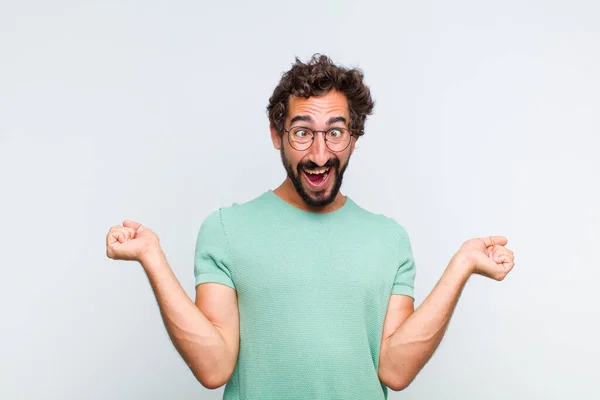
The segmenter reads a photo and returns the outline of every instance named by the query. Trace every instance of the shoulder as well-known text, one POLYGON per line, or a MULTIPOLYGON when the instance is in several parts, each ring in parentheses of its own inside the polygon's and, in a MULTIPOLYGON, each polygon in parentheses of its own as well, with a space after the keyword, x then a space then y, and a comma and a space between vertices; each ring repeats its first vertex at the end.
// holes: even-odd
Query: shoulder
POLYGON ((382 213, 377 213, 369 210, 353 202, 355 206, 357 216, 363 220, 368 221, 372 224, 382 229, 387 229, 405 234, 407 233, 403 225, 394 218, 382 213))
POLYGON ((246 215, 252 215, 262 210, 268 210, 270 207, 270 199, 269 192, 267 191, 258 196, 251 199, 247 201, 239 203, 235 202, 229 206, 219 208, 219 211, 222 216, 230 218, 240 217, 246 215))
POLYGON ((370 229, 374 230, 377 234, 381 235, 385 234, 393 236, 395 240, 408 241, 408 233, 404 226, 396 219, 385 214, 373 212, 358 205, 355 202, 356 214, 363 224, 370 229))
POLYGON ((235 202, 227 206, 223 206, 209 213, 202 224, 214 227, 219 226, 226 231, 238 225, 245 225, 252 222, 251 220, 261 219, 270 210, 268 192, 260 195, 250 200, 241 203, 235 202))

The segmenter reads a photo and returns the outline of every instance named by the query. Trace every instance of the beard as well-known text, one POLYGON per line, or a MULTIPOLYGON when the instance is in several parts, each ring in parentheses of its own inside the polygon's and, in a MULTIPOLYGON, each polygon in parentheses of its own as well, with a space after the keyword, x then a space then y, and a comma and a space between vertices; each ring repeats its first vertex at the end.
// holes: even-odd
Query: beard
POLYGON ((291 164, 287 159, 284 152, 283 145, 280 151, 282 162, 289 178, 292 182, 297 193, 308 206, 315 208, 322 208, 332 203, 335 199, 341 187, 344 173, 348 165, 348 160, 342 167, 339 160, 335 157, 330 159, 322 166, 320 166, 311 161, 301 162, 297 164, 295 172, 291 164), (314 169, 319 167, 329 167, 329 174, 334 173, 334 175, 330 178, 335 180, 328 186, 332 189, 326 188, 321 191, 316 192, 316 196, 310 194, 304 187, 302 181, 301 172, 303 168, 314 169), (328 194, 326 190, 330 190, 328 194))

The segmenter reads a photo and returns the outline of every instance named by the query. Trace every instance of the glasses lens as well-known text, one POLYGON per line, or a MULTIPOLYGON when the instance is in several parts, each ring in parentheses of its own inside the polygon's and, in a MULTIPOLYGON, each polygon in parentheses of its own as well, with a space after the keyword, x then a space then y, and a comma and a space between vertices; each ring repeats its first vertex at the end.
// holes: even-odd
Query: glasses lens
POLYGON ((345 149, 348 145, 350 141, 351 136, 348 130, 343 128, 331 128, 327 133, 327 140, 326 142, 328 147, 333 151, 341 151, 345 149))
POLYGON ((307 128, 301 127, 292 127, 289 132, 289 137, 290 143, 295 149, 300 150, 304 150, 308 148, 312 144, 313 138, 313 132, 307 128))

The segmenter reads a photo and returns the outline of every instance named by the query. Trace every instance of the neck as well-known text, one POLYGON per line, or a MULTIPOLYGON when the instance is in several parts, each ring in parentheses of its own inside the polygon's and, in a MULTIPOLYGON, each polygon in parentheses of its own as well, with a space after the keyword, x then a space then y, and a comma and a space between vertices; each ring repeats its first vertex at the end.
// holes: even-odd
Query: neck
POLYGON ((274 193, 289 204, 305 211, 317 213, 326 213, 334 211, 340 208, 345 204, 346 198, 341 192, 338 192, 333 202, 323 207, 314 207, 307 204, 299 195, 289 177, 284 181, 280 186, 273 190, 274 193))

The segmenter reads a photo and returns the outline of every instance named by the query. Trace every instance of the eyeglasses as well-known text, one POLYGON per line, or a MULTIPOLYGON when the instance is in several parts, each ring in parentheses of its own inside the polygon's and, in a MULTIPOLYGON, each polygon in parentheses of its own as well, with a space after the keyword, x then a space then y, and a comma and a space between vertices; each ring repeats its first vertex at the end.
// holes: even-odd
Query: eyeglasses
POLYGON ((295 150, 302 151, 307 150, 313 144, 316 132, 323 132, 325 143, 328 149, 334 152, 340 152, 345 150, 349 145, 353 135, 348 129, 335 127, 327 130, 313 130, 309 128, 300 126, 296 126, 284 131, 288 134, 288 139, 290 144, 295 150))

